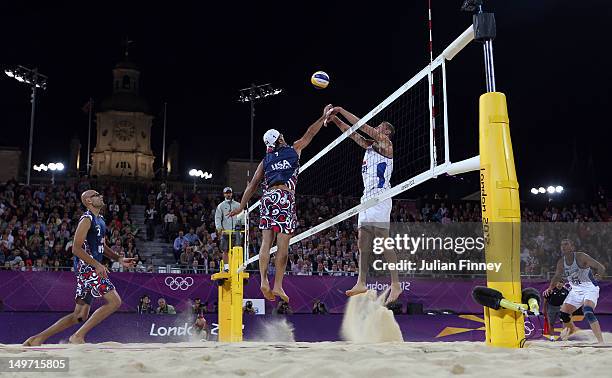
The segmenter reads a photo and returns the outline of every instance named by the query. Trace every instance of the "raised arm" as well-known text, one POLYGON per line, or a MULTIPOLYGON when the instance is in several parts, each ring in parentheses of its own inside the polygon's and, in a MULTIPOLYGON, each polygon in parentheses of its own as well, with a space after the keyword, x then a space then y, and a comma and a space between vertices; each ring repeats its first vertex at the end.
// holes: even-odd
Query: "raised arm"
MULTIPOLYGON (((367 124, 363 124, 360 128, 361 132, 362 131, 372 138, 378 142, 386 142, 388 139, 384 134, 372 127, 367 124)), ((361 119, 345 109, 341 107, 336 107, 339 113, 343 116, 353 125, 357 123, 361 119)))
POLYGON ((296 152, 300 155, 302 150, 308 146, 314 137, 319 131, 324 124, 328 116, 328 112, 334 109, 331 104, 325 107, 322 116, 318 119, 309 127, 304 135, 299 139, 294 142, 293 146, 296 152))
MULTIPOLYGON (((371 144, 371 142, 369 142, 362 136, 356 132, 354 132, 349 135, 349 137, 353 140, 360 146, 365 149, 367 149, 371 144)), ((348 125, 336 116, 335 115, 330 118, 330 121, 336 124, 342 132, 345 132, 351 127, 348 125)))
POLYGON ((245 209, 248 202, 256 191, 258 186, 264 177, 263 165, 263 161, 259 163, 259 164, 252 179, 248 184, 242 197, 239 207, 235 209, 228 213, 228 217, 232 217, 237 215, 241 213, 245 209))

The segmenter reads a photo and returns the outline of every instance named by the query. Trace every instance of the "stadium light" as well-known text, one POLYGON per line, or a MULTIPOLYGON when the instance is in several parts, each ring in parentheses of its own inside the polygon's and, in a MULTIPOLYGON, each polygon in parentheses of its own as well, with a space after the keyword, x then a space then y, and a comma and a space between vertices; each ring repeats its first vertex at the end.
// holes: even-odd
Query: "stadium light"
POLYGON ((240 94, 238 100, 238 102, 251 104, 251 118, 250 141, 250 155, 249 166, 247 172, 247 181, 250 181, 253 162, 253 150, 254 146, 253 142, 255 111, 255 102, 271 96, 275 96, 283 92, 283 89, 277 88, 273 88, 271 84, 267 83, 268 84, 258 85, 252 84, 250 87, 241 89, 239 90, 240 94))
POLYGON ((210 179, 213 177, 212 173, 206 172, 201 171, 203 170, 192 169, 188 172, 189 176, 193 177, 194 182, 193 183, 193 192, 196 193, 197 189, 197 179, 200 178, 206 180, 210 179))
POLYGON ((531 188, 530 192, 534 195, 542 194, 555 195, 561 194, 564 190, 564 187, 560 185, 550 185, 546 187, 540 186, 539 188, 533 187, 531 188))
POLYGON ((64 164, 60 162, 54 163, 56 162, 50 162, 52 163, 45 164, 35 165, 31 168, 36 171, 38 172, 45 171, 43 172, 51 171, 52 176, 51 179, 51 184, 54 185, 55 183, 55 173, 63 171, 65 168, 64 164))
POLYGON ((31 101, 31 108, 30 127, 27 168, 26 177, 26 185, 30 185, 30 175, 32 163, 31 159, 32 155, 33 135, 36 105, 36 101, 37 89, 46 90, 48 77, 45 75, 39 73, 37 68, 31 69, 19 65, 18 67, 5 69, 5 73, 8 77, 13 78, 20 82, 28 84, 32 88, 31 101))

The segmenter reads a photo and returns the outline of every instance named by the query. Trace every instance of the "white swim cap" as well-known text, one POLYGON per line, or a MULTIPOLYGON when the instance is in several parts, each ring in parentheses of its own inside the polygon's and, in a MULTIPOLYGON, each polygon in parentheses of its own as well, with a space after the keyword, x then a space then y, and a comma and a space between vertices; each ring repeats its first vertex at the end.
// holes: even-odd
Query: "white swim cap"
POLYGON ((280 136, 280 132, 274 129, 268 129, 270 130, 266 131, 263 137, 263 140, 266 146, 270 147, 274 147, 276 142, 280 136))

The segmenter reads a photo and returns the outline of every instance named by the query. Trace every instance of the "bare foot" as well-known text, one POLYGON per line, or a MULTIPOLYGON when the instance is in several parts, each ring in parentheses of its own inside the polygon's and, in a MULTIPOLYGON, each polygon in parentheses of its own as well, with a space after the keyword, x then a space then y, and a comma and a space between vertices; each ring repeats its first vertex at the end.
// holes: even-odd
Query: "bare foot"
POLYGON ((392 284, 391 287, 390 293, 385 303, 385 305, 386 305, 397 300, 401 294, 402 292, 401 286, 400 286, 398 282, 397 284, 392 284))
POLYGON ((38 346, 42 345, 43 341, 44 341, 40 336, 36 335, 27 339, 22 345, 25 346, 38 346))
POLYGON ((285 292, 284 291, 282 287, 278 288, 275 284, 275 287, 273 291, 272 292, 273 295, 278 296, 284 301, 287 303, 289 303, 289 298, 285 292))
POLYGON ((345 294, 350 297, 355 295, 367 292, 368 289, 367 288, 364 284, 358 282, 352 289, 345 291, 345 294))
POLYGON ((82 337, 76 336, 76 334, 73 334, 69 339, 69 343, 74 344, 83 344, 85 343, 85 339, 82 337))
POLYGON ((270 288, 268 282, 262 282, 260 288, 264 298, 270 301, 275 301, 275 297, 270 288))

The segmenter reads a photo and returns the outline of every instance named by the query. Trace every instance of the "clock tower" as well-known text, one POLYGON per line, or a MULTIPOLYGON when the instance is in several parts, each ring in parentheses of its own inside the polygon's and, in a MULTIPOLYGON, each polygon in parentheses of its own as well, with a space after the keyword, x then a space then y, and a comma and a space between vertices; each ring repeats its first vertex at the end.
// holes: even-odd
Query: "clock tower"
POLYGON ((153 165, 154 157, 151 147, 151 129, 153 117, 146 101, 139 95, 140 83, 140 72, 135 64, 127 60, 127 50, 126 48, 125 60, 117 64, 113 70, 113 94, 102 101, 96 113, 97 129, 96 138, 97 142, 92 154, 92 165, 91 174, 99 176, 120 176, 150 179, 154 177, 153 165))

